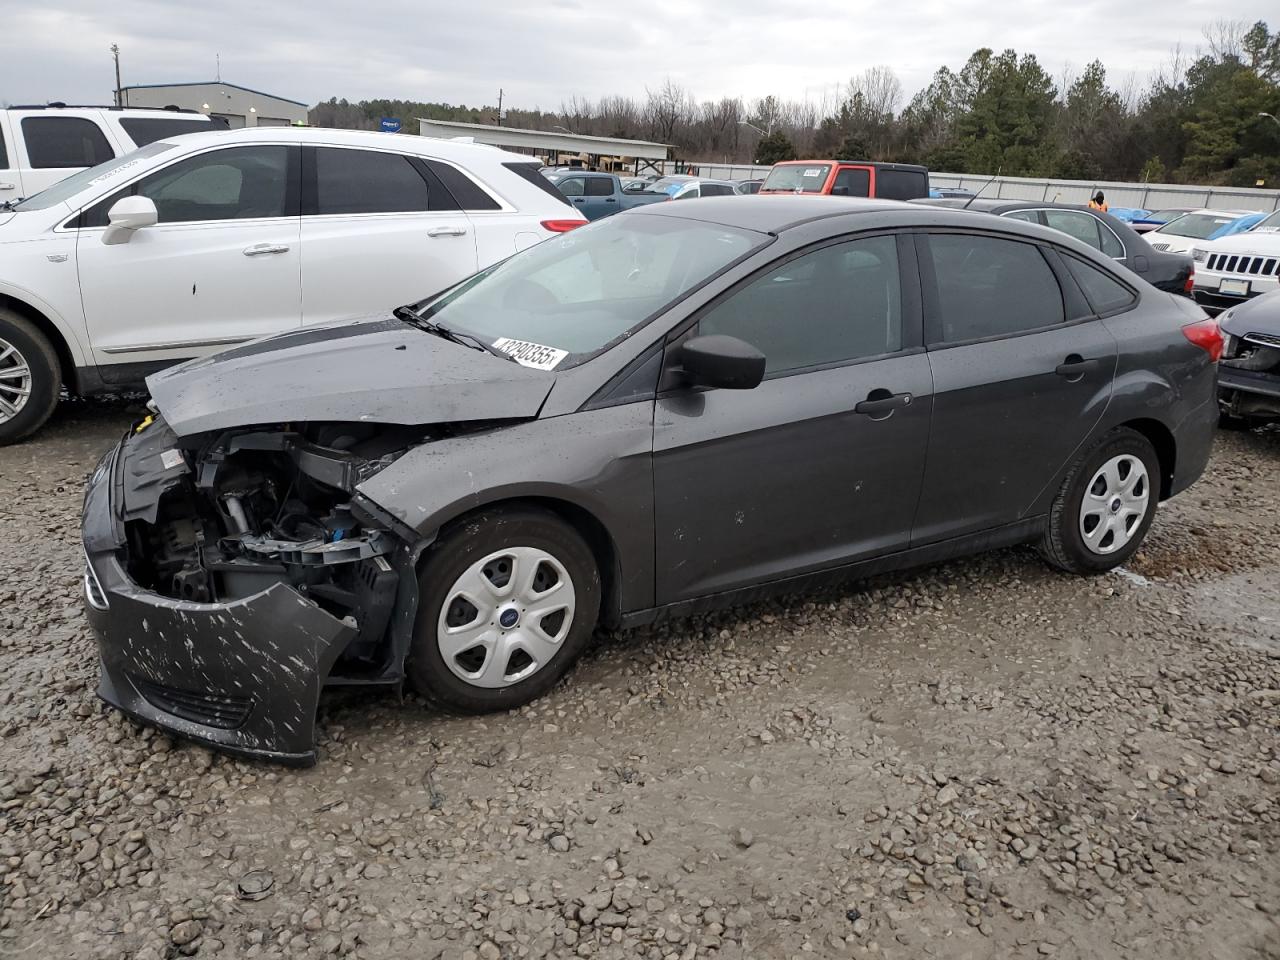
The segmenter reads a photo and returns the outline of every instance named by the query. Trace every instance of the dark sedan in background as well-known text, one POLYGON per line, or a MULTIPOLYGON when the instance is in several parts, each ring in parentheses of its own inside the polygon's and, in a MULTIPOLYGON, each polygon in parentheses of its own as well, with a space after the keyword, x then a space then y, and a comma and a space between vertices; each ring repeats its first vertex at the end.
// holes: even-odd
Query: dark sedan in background
POLYGON ((973 200, 925 200, 916 202, 958 207, 1043 225, 1073 237, 1112 259, 1118 261, 1158 289, 1190 297, 1194 279, 1194 263, 1189 255, 1160 252, 1126 223, 1103 212, 1077 206, 1031 201, 980 198, 973 200))
POLYGON ((598 623, 625 626, 746 601, 769 592, 922 564, 1008 544, 1033 542, 1056 568, 1087 575, 1123 564, 1142 543, 1159 502, 1189 487, 1205 468, 1215 427, 1218 326, 1189 301, 1159 292, 1089 246, 1035 224, 927 206, 825 197, 722 197, 645 207, 537 245, 420 304, 368 322, 301 330, 179 366, 149 379, 155 409, 97 467, 87 489, 83 526, 88 614, 99 635, 102 697, 131 715, 223 749, 297 763, 314 760, 313 719, 322 685, 414 686, 431 700, 462 711, 510 710, 548 691, 580 655, 598 623))

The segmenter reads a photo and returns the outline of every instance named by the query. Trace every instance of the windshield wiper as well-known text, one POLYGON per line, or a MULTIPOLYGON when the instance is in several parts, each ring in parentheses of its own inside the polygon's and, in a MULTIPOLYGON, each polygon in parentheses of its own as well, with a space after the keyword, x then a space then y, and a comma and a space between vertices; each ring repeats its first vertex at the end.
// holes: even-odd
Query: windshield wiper
POLYGON ((400 306, 393 309, 393 315, 402 321, 426 332, 452 342, 493 355, 512 362, 517 362, 514 357, 470 334, 459 332, 424 318, 409 306, 400 306))
POLYGON ((0 202, 0 211, 12 210, 16 209, 16 204, 21 201, 11 199, 0 202))

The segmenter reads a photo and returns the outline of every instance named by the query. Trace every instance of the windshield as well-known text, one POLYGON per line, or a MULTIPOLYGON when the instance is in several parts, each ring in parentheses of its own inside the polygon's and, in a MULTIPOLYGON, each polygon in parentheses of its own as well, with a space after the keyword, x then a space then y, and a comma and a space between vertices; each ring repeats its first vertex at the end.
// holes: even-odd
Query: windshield
POLYGON ((1198 239, 1206 239, 1219 229, 1236 218, 1229 215, 1191 213, 1177 218, 1165 224, 1153 232, 1163 234, 1198 239))
POLYGON ((797 191, 807 193, 816 193, 821 191, 826 181, 831 168, 829 164, 805 164, 779 164, 772 169, 761 187, 761 191, 797 191))
POLYGON ((1269 215, 1255 226, 1250 232, 1280 232, 1280 210, 1269 215))
POLYGON ((453 331, 471 335, 510 354, 526 365, 549 369, 574 366, 626 336, 719 271, 770 241, 768 235, 677 217, 627 215, 605 219, 544 242, 482 272, 417 307, 421 316, 453 331))
POLYGON ((43 210, 64 202, 91 187, 119 180, 131 173, 134 167, 164 152, 174 148, 175 144, 157 141, 139 149, 93 167, 80 171, 21 201, 13 209, 19 211, 43 210))
POLYGON ((664 177, 648 185, 645 189, 652 192, 664 193, 670 195, 684 185, 692 181, 693 178, 686 176, 673 176, 671 177, 664 177))

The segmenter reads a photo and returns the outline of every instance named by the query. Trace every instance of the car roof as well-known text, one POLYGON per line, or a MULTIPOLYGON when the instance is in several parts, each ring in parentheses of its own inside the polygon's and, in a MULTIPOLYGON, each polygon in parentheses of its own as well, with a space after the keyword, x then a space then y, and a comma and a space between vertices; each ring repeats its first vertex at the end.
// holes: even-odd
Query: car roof
POLYGON ((450 160, 465 164, 469 161, 495 163, 504 162, 537 163, 534 158, 468 139, 452 139, 430 138, 416 135, 316 127, 257 127, 194 133, 163 138, 165 142, 179 141, 183 147, 200 147, 218 144, 289 143, 386 149, 450 160))
MULTIPOLYGON (((875 224, 868 222, 868 226, 972 226, 975 218, 969 213, 892 200, 836 197, 815 194, 801 195, 788 193, 776 195, 740 195, 694 199, 672 204, 652 204, 627 211, 625 215, 667 216, 696 220, 763 233, 776 234, 801 225, 829 218, 857 216, 878 220, 875 224)), ((1016 220, 999 221, 999 230, 1058 240, 1064 235, 1040 226, 1016 220)))

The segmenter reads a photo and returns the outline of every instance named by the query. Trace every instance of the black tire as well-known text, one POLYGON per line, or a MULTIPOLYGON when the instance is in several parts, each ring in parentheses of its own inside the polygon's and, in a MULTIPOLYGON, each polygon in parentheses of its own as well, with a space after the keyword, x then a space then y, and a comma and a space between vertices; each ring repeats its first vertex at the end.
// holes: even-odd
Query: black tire
POLYGON ((1070 468, 1051 507, 1045 532, 1038 547, 1041 554, 1050 564, 1064 571, 1084 575, 1106 572, 1126 562, 1139 548, 1154 518, 1159 498, 1161 478, 1159 459, 1152 444, 1138 431, 1121 427, 1106 434, 1070 468), (1146 513, 1132 531, 1128 542, 1113 553, 1099 554, 1088 547, 1080 530, 1081 509, 1087 486, 1101 467, 1115 456, 1130 455, 1140 460, 1145 468, 1149 489, 1146 513))
POLYGON ((568 672, 585 648, 596 626, 601 598, 600 574, 592 551, 576 530, 552 513, 528 507, 507 507, 488 510, 468 517, 447 529, 431 550, 421 569, 419 607, 407 665, 408 678, 415 689, 435 705, 460 713, 477 713, 513 709, 544 695, 568 672), (454 584, 472 565, 498 551, 515 547, 531 547, 549 553, 568 573, 575 596, 575 608, 571 622, 554 656, 529 676, 500 688, 480 687, 455 674, 446 663, 437 641, 437 630, 443 606, 454 584))
MULTIPOLYGON (((26 363, 31 373, 30 394, 16 415, 6 418, 0 410, 0 446, 16 442, 34 432, 48 420, 57 405, 61 381, 61 368, 56 352, 46 337, 27 318, 0 306, 0 339, 13 347, 26 363)), ((5 391, 0 390, 0 400, 12 399, 5 391)))

